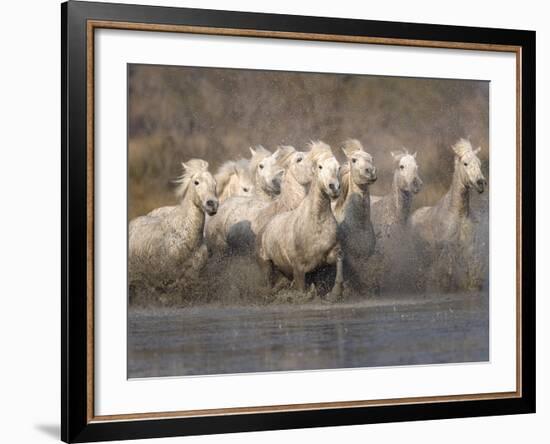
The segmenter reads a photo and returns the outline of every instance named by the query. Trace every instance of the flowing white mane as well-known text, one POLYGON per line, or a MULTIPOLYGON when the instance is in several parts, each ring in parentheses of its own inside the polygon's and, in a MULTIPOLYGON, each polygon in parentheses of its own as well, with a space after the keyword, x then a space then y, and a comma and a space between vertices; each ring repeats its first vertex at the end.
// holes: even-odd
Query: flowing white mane
POLYGON ((372 156, 364 150, 363 146, 359 140, 355 139, 349 139, 342 143, 342 150, 348 160, 342 164, 340 168, 341 182, 341 192, 340 197, 335 203, 334 207, 338 212, 344 206, 349 193, 350 187, 351 162, 349 160, 353 155, 366 158, 372 163, 372 156))
POLYGON ((355 139, 347 139, 342 145, 342 149, 347 156, 352 154, 355 152, 360 151, 364 151, 364 150, 363 146, 359 140, 355 139))
POLYGON ((248 176, 248 166, 249 162, 245 159, 240 159, 234 162, 233 160, 224 162, 219 168, 215 176, 215 178, 217 185, 217 192, 219 196, 228 184, 232 176, 236 176, 240 178, 244 178, 248 176))
POLYGON ((473 149, 470 141, 466 139, 462 138, 452 146, 452 148, 453 152, 460 158, 463 156, 468 153, 473 152, 473 149))
POLYGON ((183 170, 182 175, 177 178, 174 182, 179 184, 176 189, 175 193, 178 198, 183 199, 187 191, 192 178, 197 174, 208 171, 208 162, 201 159, 192 159, 182 164, 183 170))
POLYGON ((392 157, 395 162, 400 162, 401 159, 405 156, 411 155, 407 148, 404 147, 400 150, 394 151, 390 152, 390 153, 392 157))
POLYGON ((312 162, 315 163, 330 157, 334 157, 332 151, 329 145, 321 141, 311 141, 308 145, 310 149, 308 153, 312 162))
MULTIPOLYGON (((347 157, 348 157, 360 151, 364 152, 363 146, 359 140, 355 139, 348 139, 342 143, 342 150, 347 157)), ((346 162, 342 164, 340 171, 342 179, 342 190, 343 194, 347 194, 348 182, 348 176, 350 172, 350 162, 346 162)))
POLYGON ((260 162, 267 157, 271 155, 271 152, 265 148, 261 145, 258 145, 253 148, 250 148, 251 152, 252 152, 252 156, 249 162, 249 171, 252 176, 254 176, 260 162))
POLYGON ((282 145, 277 148, 276 155, 277 163, 280 167, 284 168, 288 168, 293 155, 297 150, 292 146, 286 145, 282 145))

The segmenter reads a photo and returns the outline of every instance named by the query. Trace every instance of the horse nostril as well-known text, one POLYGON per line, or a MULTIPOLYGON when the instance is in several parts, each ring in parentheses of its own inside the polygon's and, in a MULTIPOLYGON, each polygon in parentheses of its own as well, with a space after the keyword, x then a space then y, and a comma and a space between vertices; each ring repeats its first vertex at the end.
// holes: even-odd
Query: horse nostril
POLYGON ((206 205, 209 207, 214 207, 215 203, 213 200, 207 200, 206 205))
POLYGON ((329 186, 330 189, 334 191, 336 187, 334 183, 330 183, 329 186))

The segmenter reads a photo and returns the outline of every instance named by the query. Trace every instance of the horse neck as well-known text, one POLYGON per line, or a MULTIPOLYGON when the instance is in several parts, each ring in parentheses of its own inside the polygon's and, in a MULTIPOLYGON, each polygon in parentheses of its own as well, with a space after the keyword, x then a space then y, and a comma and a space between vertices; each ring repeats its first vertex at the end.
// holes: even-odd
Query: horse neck
POLYGON ((188 191, 184 196, 179 206, 176 206, 176 211, 172 212, 173 216, 170 220, 170 224, 183 236, 190 240, 198 243, 202 241, 205 219, 205 215, 203 209, 195 203, 193 193, 188 191))
POLYGON ((239 190, 239 183, 240 183, 239 179, 236 175, 232 175, 230 179, 222 191, 222 195, 224 199, 224 200, 232 196, 237 194, 239 190))
POLYGON ((220 203, 224 201, 236 193, 234 193, 233 185, 231 181, 233 179, 231 179, 218 194, 219 194, 218 198, 219 198, 220 203))
POLYGON ((455 168, 451 185, 446 197, 445 203, 449 212, 462 216, 469 216, 470 212, 469 190, 462 182, 458 169, 455 168))
POLYGON ((292 209, 297 207, 304 199, 306 195, 306 191, 304 186, 299 183, 291 172, 289 171, 284 177, 280 196, 278 200, 278 205, 281 210, 288 209, 292 209))
POLYGON ((350 214, 355 214, 361 219, 370 218, 370 193, 368 185, 364 184, 359 185, 352 179, 352 175, 350 171, 347 180, 347 194, 345 197, 344 208, 346 208, 346 213, 353 212, 350 214))
POLYGON ((330 199, 323 191, 317 177, 315 177, 311 184, 309 192, 304 200, 305 206, 307 209, 308 213, 312 220, 324 220, 327 216, 332 214, 330 199))
POLYGON ((410 214, 411 207, 412 201, 412 196, 410 192, 400 189, 397 183, 397 177, 398 173, 397 170, 394 174, 394 177, 392 187, 392 199, 394 204, 393 208, 395 212, 395 217, 401 222, 406 222, 410 214))
POLYGON ((263 188, 263 184, 261 179, 258 174, 255 177, 255 191, 256 197, 257 197, 264 200, 272 200, 272 196, 263 188))

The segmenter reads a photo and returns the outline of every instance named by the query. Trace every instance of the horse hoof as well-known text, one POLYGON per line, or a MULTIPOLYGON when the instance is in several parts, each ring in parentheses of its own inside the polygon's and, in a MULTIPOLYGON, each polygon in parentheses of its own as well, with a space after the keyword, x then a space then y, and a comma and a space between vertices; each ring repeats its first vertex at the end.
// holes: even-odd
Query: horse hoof
POLYGON ((343 293, 341 287, 337 287, 339 288, 334 288, 328 293, 326 297, 326 301, 332 303, 340 301, 342 298, 343 293))

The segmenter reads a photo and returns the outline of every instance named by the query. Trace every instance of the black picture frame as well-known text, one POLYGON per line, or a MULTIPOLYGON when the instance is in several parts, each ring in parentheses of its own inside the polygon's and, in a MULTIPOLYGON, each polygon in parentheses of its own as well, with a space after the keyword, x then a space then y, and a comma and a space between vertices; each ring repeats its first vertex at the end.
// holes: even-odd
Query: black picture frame
POLYGON ((175 8, 71 1, 61 4, 62 162, 61 167, 62 209, 61 340, 62 357, 61 392, 61 439, 66 442, 82 442, 300 428, 528 413, 535 412, 535 98, 535 31, 528 31, 359 20, 175 8), (88 205, 89 192, 87 147, 89 142, 87 96, 87 23, 91 20, 143 23, 321 35, 367 37, 386 39, 406 39, 411 41, 456 42, 492 45, 512 45, 520 48, 521 104, 521 194, 521 280, 519 290, 522 295, 520 308, 521 394, 512 398, 410 403, 310 410, 240 413, 228 415, 97 421, 90 417, 89 377, 92 370, 88 358, 88 347, 93 328, 87 297, 90 285, 88 267, 89 260, 88 205))

